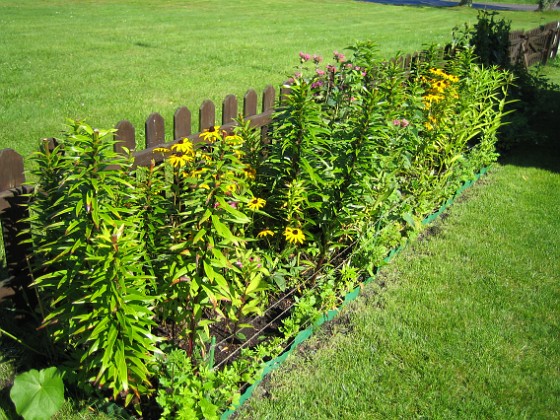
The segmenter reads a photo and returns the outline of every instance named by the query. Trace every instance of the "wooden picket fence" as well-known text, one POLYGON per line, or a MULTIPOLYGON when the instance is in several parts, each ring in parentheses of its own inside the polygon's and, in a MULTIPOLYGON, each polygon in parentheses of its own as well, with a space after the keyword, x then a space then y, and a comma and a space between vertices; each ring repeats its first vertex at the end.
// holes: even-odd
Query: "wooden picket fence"
MULTIPOLYGON (((28 202, 28 193, 34 190, 32 186, 25 185, 24 158, 12 149, 2 149, 0 153, 0 215, 7 267, 7 279, 0 278, 0 298, 24 290, 31 281, 28 259, 32 254, 24 234, 25 230, 26 206, 28 202), (2 285, 9 284, 9 288, 2 285)), ((191 111, 186 107, 179 107, 173 115, 173 141, 165 143, 165 120, 159 113, 152 113, 145 122, 145 146, 136 152, 136 129, 129 121, 123 120, 116 124, 115 139, 119 141, 116 147, 117 151, 122 151, 123 146, 132 151, 136 166, 149 166, 152 160, 162 160, 162 154, 154 154, 152 149, 163 146, 167 147, 183 138, 199 141, 199 134, 205 129, 216 125, 216 105, 211 101, 205 100, 198 110, 198 131, 193 132, 191 111)), ((225 130, 231 130, 236 123, 232 120, 240 115, 255 128, 260 128, 264 139, 267 134, 276 106, 280 103, 285 92, 281 88, 279 96, 271 85, 263 90, 260 111, 258 109, 258 95, 252 88, 244 95, 241 111, 236 95, 227 95, 222 103, 221 116, 221 127, 225 130)), ((557 55, 560 33, 560 22, 555 22, 527 32, 519 31, 510 33, 510 58, 513 63, 521 63, 528 66, 538 63, 545 63, 557 55)), ((416 61, 422 59, 422 53, 414 53, 397 59, 406 71, 410 70, 416 61)))
POLYGON ((523 64, 526 68, 536 64, 545 64, 550 60, 555 58, 557 54, 560 40, 560 22, 552 22, 538 28, 528 31, 518 31, 510 32, 509 37, 510 46, 509 49, 509 56, 512 64, 523 64))

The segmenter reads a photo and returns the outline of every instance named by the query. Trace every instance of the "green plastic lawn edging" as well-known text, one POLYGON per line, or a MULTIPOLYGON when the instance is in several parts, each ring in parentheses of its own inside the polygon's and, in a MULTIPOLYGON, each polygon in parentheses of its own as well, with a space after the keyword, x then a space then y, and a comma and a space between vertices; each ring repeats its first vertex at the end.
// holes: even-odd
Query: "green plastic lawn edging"
MULTIPOLYGON (((375 277, 367 277, 361 284, 345 295, 342 304, 337 308, 329 311, 321 316, 311 325, 297 334, 289 348, 280 355, 265 363, 264 367, 259 377, 253 384, 249 386, 241 396, 234 409, 229 409, 222 414, 221 420, 227 420, 237 409, 243 405, 245 401, 251 397, 255 389, 271 371, 278 368, 299 345, 312 336, 314 330, 318 328, 326 322, 333 320, 343 307, 353 301, 358 297, 363 286, 373 281, 375 277)), ((484 167, 470 180, 465 182, 455 193, 452 197, 442 204, 440 208, 422 221, 423 226, 431 223, 439 217, 462 193, 473 185, 488 171, 488 167, 484 167)), ((384 259, 384 263, 388 263, 404 249, 404 244, 391 250, 384 259)))

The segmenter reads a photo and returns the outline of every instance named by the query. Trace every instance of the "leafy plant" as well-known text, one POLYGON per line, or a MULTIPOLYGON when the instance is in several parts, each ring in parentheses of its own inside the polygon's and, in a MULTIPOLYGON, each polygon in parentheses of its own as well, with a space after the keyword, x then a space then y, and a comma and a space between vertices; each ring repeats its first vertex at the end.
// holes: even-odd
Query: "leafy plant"
POLYGON ((61 376, 56 367, 50 367, 39 371, 34 369, 17 375, 10 391, 10 396, 16 408, 17 413, 22 416, 25 420, 40 420, 49 418, 59 410, 64 402, 64 385, 61 376))
POLYGON ((65 351, 56 354, 56 361, 64 363, 64 371, 70 381, 83 388, 91 386, 110 389, 112 398, 122 395, 128 404, 134 397, 138 402, 142 393, 150 393, 149 368, 158 340, 151 332, 154 322, 153 308, 155 301, 153 277, 145 273, 144 268, 147 257, 138 227, 139 223, 135 210, 129 205, 130 191, 134 188, 130 182, 130 161, 128 157, 119 155, 113 151, 112 131, 95 130, 83 122, 71 122, 69 129, 52 151, 45 143, 35 157, 37 178, 41 180, 31 205, 31 224, 35 249, 38 256, 38 275, 33 285, 38 288, 43 319, 41 328, 65 351))

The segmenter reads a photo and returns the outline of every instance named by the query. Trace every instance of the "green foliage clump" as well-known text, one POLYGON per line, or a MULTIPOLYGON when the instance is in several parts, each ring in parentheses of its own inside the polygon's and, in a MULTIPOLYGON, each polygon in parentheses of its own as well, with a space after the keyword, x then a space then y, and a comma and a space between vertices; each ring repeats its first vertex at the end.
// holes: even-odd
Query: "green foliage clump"
POLYGON ((72 122, 64 136, 53 145, 45 143, 35 156, 37 185, 30 209, 31 235, 36 256, 34 287, 38 290, 41 328, 50 341, 49 359, 60 366, 67 384, 112 400, 134 405, 138 412, 153 397, 166 417, 215 417, 239 401, 238 385, 254 380, 266 358, 279 354, 279 342, 289 343, 301 329, 341 303, 344 294, 354 289, 366 276, 371 277, 390 251, 421 231, 421 221, 445 203, 465 181, 497 158, 495 146, 505 109, 512 74, 495 66, 477 63, 473 48, 464 46, 447 55, 435 48, 426 49, 405 71, 401 59, 379 61, 374 43, 364 41, 351 47, 349 57, 335 51, 333 64, 322 66, 322 57, 301 53, 299 65, 278 108, 266 143, 241 117, 232 133, 215 126, 204 131, 197 143, 185 138, 155 149, 151 166, 135 169, 130 154, 116 154, 112 130, 95 130, 83 122, 72 122), (277 337, 247 336, 253 318, 263 314, 268 303, 285 301, 295 307, 275 319, 283 319, 277 337), (215 367, 215 352, 227 348, 240 358, 215 367), (234 350, 242 342, 252 343, 253 350, 234 350), (217 334, 226 338, 215 344, 217 334))

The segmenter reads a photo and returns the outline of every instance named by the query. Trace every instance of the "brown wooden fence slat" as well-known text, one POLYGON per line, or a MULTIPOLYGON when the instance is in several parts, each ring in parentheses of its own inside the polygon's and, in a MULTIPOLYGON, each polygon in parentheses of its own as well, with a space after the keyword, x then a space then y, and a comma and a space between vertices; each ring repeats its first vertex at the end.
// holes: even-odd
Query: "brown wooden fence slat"
POLYGON ((257 107, 258 97, 256 91, 252 89, 249 89, 244 96, 243 103, 243 116, 246 118, 257 114, 257 107))
POLYGON ((12 149, 4 149, 0 151, 0 191, 3 191, 21 186, 25 181, 23 157, 12 149))
POLYGON ((236 96, 231 94, 226 96, 223 102, 222 107, 222 125, 231 124, 237 118, 238 114, 238 101, 236 96))
POLYGON ((174 139, 180 139, 191 135, 191 114, 190 110, 186 107, 180 107, 175 112, 173 121, 174 123, 174 139))
POLYGON ((162 116, 158 113, 152 113, 148 118, 145 123, 146 139, 146 148, 165 143, 165 131, 164 120, 162 116))
POLYGON ((119 153, 124 153, 123 147, 131 151, 134 151, 136 147, 135 134, 135 128, 130 122, 126 120, 121 120, 115 127, 117 131, 114 136, 114 139, 120 143, 115 144, 115 151, 119 153))
POLYGON ((202 104, 199 109, 199 133, 211 127, 215 126, 215 106, 213 102, 209 100, 205 100, 202 104))
POLYGON ((275 95, 276 97, 275 89, 270 85, 268 85, 264 90, 263 95, 262 106, 262 110, 263 112, 271 110, 275 108, 275 95))

